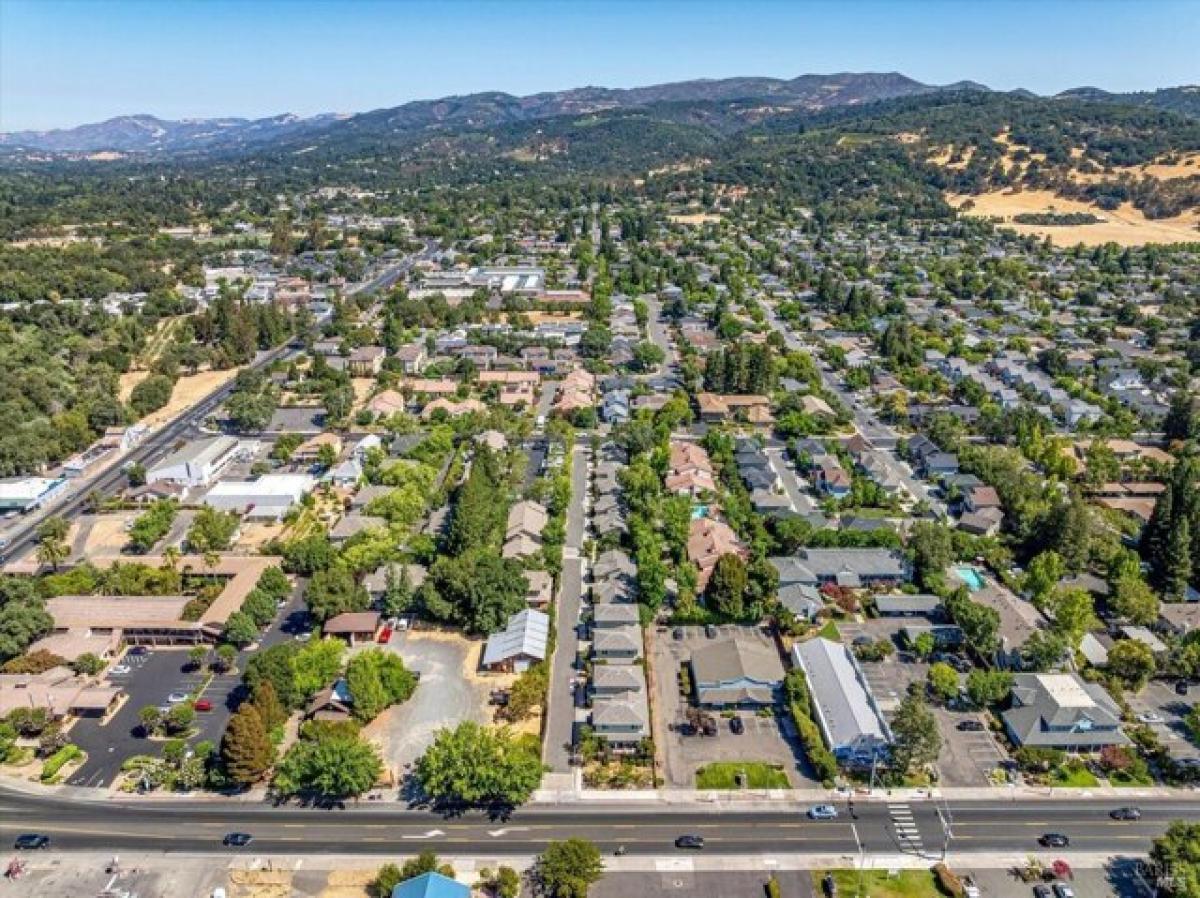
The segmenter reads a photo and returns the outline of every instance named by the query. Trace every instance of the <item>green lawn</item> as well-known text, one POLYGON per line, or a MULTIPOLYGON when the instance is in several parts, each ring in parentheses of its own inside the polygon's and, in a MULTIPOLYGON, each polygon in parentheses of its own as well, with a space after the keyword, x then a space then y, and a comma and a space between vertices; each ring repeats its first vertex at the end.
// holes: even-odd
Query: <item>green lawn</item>
POLYGON ((1094 787, 1099 785, 1098 779, 1089 771, 1083 768, 1074 769, 1058 768, 1051 775, 1051 784, 1060 787, 1094 787))
POLYGON ((830 619, 821 629, 817 635, 835 642, 840 640, 840 633, 834 621, 830 619))
POLYGON ((1153 786, 1155 783, 1154 778, 1147 773, 1131 771, 1132 772, 1115 772, 1108 777, 1110 784, 1115 787, 1153 786))
POLYGON ((826 872, 832 872, 837 888, 836 894, 842 898, 855 898, 856 894, 863 898, 941 898, 933 873, 921 870, 904 870, 893 876, 882 870, 866 870, 861 873, 862 891, 857 893, 860 876, 859 872, 852 870, 836 870, 832 871, 815 871, 812 875, 815 894, 821 894, 821 882, 826 872))
POLYGON ((760 762, 719 762, 706 765, 696 771, 696 787, 700 789, 718 789, 729 790, 738 788, 735 778, 738 773, 746 774, 747 788, 757 789, 778 788, 788 788, 790 784, 787 775, 781 767, 760 762))

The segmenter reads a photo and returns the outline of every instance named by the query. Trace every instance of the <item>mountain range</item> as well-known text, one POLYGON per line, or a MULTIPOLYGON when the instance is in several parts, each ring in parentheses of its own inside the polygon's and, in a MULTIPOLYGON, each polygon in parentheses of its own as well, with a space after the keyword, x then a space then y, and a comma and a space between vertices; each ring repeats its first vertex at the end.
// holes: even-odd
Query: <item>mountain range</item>
MULTIPOLYGON (((948 85, 928 85, 898 73, 839 73, 827 75, 808 74, 792 79, 753 77, 693 80, 627 89, 586 87, 519 97, 497 91, 411 102, 395 107, 354 114, 327 113, 306 118, 288 114, 259 119, 225 118, 168 121, 148 115, 131 115, 66 129, 0 133, 0 148, 9 152, 75 155, 107 152, 155 156, 268 148, 277 143, 313 138, 326 141, 367 135, 390 138, 527 123, 551 118, 681 104, 693 107, 732 106, 743 119, 763 118, 786 113, 814 112, 940 92, 991 91, 987 86, 966 80, 948 85)), ((1187 86, 1124 95, 1087 87, 1064 91, 1057 98, 1158 108, 1200 118, 1200 86, 1187 86)))

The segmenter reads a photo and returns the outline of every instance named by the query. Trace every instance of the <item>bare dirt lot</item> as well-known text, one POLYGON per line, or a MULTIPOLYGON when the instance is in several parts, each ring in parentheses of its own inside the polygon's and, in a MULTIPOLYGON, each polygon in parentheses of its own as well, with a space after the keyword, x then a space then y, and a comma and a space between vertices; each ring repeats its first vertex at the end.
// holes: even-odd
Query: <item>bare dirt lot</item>
POLYGON ((1050 238, 1058 246, 1072 246, 1078 243, 1097 245, 1112 242, 1125 246, 1135 246, 1150 243, 1200 242, 1200 213, 1192 212, 1174 218, 1151 220, 1127 203, 1114 211, 1102 210, 1086 203, 1057 196, 1050 191, 1026 190, 1020 192, 998 191, 972 196, 949 194, 946 201, 957 208, 972 204, 963 213, 974 216, 1000 218, 1008 226, 1020 233, 1050 238), (1011 221, 1013 216, 1025 213, 1090 213, 1103 220, 1096 224, 1064 226, 1016 224, 1011 221))
MULTIPOLYGON (((181 376, 176 383, 171 398, 166 405, 142 419, 141 423, 153 428, 173 418, 190 408, 207 395, 233 379, 237 373, 236 368, 216 371, 205 371, 192 375, 181 376)), ((134 387, 149 375, 149 371, 133 371, 121 375, 119 395, 124 402, 128 399, 134 387)))

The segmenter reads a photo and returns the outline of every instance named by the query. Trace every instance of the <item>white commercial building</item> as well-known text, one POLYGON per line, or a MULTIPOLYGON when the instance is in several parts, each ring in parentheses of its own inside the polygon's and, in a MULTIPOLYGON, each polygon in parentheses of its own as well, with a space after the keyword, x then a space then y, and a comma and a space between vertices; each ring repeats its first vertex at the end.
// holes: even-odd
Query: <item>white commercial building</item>
POLYGON ((200 487, 209 485, 237 457, 239 450, 239 440, 229 436, 217 436, 193 441, 150 467, 146 474, 146 483, 151 484, 162 481, 188 487, 200 487))
POLYGON ((67 487, 67 479, 61 478, 25 477, 27 478, 11 478, 0 480, 0 512, 18 511, 23 513, 40 507, 60 494, 67 487))
POLYGON ((202 499, 204 504, 225 511, 233 511, 251 518, 280 519, 309 492, 315 487, 315 478, 305 474, 267 474, 252 480, 226 480, 215 485, 202 499))

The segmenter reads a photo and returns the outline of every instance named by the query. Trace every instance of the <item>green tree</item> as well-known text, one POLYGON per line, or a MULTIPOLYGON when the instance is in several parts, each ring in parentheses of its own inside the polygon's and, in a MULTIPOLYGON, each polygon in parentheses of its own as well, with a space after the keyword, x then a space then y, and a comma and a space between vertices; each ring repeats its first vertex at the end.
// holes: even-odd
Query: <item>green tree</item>
POLYGON ((139 724, 144 735, 149 736, 153 735, 161 728, 163 721, 163 715, 156 706, 146 706, 141 708, 138 715, 139 719, 139 724))
POLYGON ((1084 634, 1099 624, 1094 612, 1094 600, 1090 593, 1083 589, 1062 589, 1055 592, 1050 600, 1048 610, 1053 619, 1055 631, 1063 636, 1072 650, 1077 649, 1084 634))
POLYGON ((1165 893, 1172 898, 1197 898, 1200 894, 1200 823, 1177 820, 1170 824, 1165 834, 1154 839, 1150 854, 1151 859, 1169 873, 1165 893))
POLYGON ((923 588, 932 590, 937 588, 942 582, 945 570, 955 559, 952 533, 945 525, 923 521, 919 521, 911 528, 908 539, 907 550, 912 561, 915 577, 923 588))
POLYGON ((543 770, 536 743, 516 737, 507 728, 491 729, 467 720, 453 729, 440 729, 433 743, 417 762, 416 772, 423 791, 436 802, 515 806, 523 803, 539 785, 543 770))
POLYGON ((910 691, 897 707, 891 726, 894 740, 892 754, 892 760, 897 770, 906 772, 935 763, 940 752, 941 740, 934 715, 918 692, 910 691))
POLYGON ((130 396, 130 406, 138 417, 143 417, 165 406, 170 400, 174 386, 174 379, 161 374, 151 374, 134 386, 130 396))
POLYGON ((740 618, 745 610, 745 600, 747 585, 747 572, 745 563, 739 555, 728 553, 718 558, 705 590, 705 598, 710 607, 717 613, 728 618, 740 618))
POLYGON ((929 669, 927 676, 927 685, 933 696, 942 701, 948 701, 956 697, 959 692, 959 681, 957 672, 950 665, 943 662, 935 662, 929 669))
POLYGON ((1006 699, 1011 691, 1012 675, 1006 671, 977 669, 972 670, 967 676, 966 687, 968 695, 973 703, 980 708, 996 704, 1006 699))
POLYGON ((458 557, 441 556, 430 568, 429 575, 418 591, 418 601, 433 618, 458 624, 472 634, 490 634, 503 629, 511 615, 524 609, 527 586, 521 566, 516 560, 501 558, 493 549, 470 549, 458 557))
POLYGON ((1134 692, 1140 691, 1155 672, 1157 666, 1153 653, 1149 647, 1142 643, 1131 639, 1118 641, 1108 653, 1107 667, 1110 673, 1120 679, 1127 688, 1134 692))
POLYGON ((76 674, 87 676, 93 676, 101 672, 106 667, 106 663, 93 653, 88 652, 81 655, 69 664, 71 668, 76 674))
POLYGON ((570 838, 565 840, 551 842, 536 860, 534 874, 544 893, 551 898, 586 898, 590 887, 602 877, 604 867, 599 849, 593 842, 579 838, 570 838))
POLYGON ((1167 543, 1165 561, 1165 593, 1175 601, 1181 601, 1185 599, 1192 575, 1191 538, 1190 526, 1187 517, 1180 517, 1170 533, 1167 543))
POLYGON ((188 531, 186 538, 189 549, 194 552, 202 553, 227 551, 240 524, 240 518, 234 513, 221 511, 209 506, 203 506, 196 514, 188 531))
POLYGON ((1036 672, 1046 672, 1058 667, 1069 652, 1070 647, 1065 637, 1059 633, 1046 630, 1039 630, 1030 635, 1020 650, 1020 655, 1025 666, 1036 672))
MULTIPOLYGON (((334 681, 342 670, 342 660, 345 650, 344 644, 337 638, 330 637, 311 641, 305 644, 290 659, 292 685, 299 695, 298 704, 334 681)), ((283 701, 283 690, 278 690, 283 701)))
POLYGON ((1040 553, 1032 559, 1025 576, 1025 587, 1031 594, 1032 600, 1039 608, 1043 606, 1065 575, 1066 569, 1061 556, 1051 549, 1040 553))
POLYGON ((277 727, 283 726, 287 722, 288 714, 279 699, 274 686, 271 681, 265 680, 255 689, 251 700, 254 708, 258 713, 265 729, 269 732, 277 727))
POLYGON ((1159 614, 1159 599, 1137 570, 1119 576, 1114 583, 1109 601, 1109 609, 1115 615, 1138 625, 1149 625, 1157 621, 1159 614))
POLYGON ((262 718, 253 703, 244 702, 230 719, 221 742, 220 754, 227 775, 232 782, 246 787, 262 780, 274 762, 275 752, 262 718))
POLYGON ((365 588, 358 584, 350 572, 340 567, 334 567, 314 573, 305 595, 305 599, 309 612, 320 624, 337 615, 348 612, 364 611, 370 605, 370 598, 365 588))
POLYGON ((259 628, 251 616, 243 611, 239 610, 232 613, 226 622, 221 637, 232 645, 243 647, 253 642, 258 636, 259 628))
POLYGON ((273 783, 275 790, 284 795, 310 794, 338 798, 360 795, 368 790, 378 781, 383 769, 377 749, 370 743, 353 733, 320 731, 314 738, 303 738, 293 745, 278 765, 273 783))

